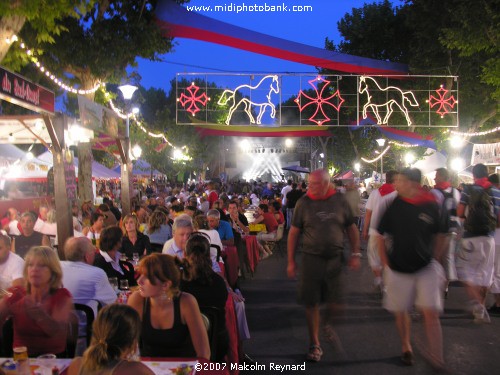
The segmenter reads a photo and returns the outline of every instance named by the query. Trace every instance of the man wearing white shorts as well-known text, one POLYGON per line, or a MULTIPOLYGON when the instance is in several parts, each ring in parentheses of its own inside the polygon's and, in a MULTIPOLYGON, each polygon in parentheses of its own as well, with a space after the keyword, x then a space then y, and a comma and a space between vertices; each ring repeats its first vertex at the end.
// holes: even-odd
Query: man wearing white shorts
POLYGON ((443 309, 442 295, 445 279, 443 267, 435 260, 441 258, 444 247, 444 239, 448 229, 448 219, 441 217, 435 197, 431 193, 424 191, 420 184, 421 172, 417 169, 405 169, 396 178, 396 188, 398 195, 381 218, 378 230, 380 234, 378 244, 381 261, 384 266, 384 275, 386 286, 386 293, 384 297, 384 307, 395 315, 397 329, 400 336, 402 347, 401 361, 408 366, 414 365, 414 358, 410 334, 410 321, 409 312, 414 305, 422 311, 427 339, 427 357, 435 368, 440 369, 444 367, 441 326, 439 316, 443 309), (386 242, 383 236, 389 236, 393 239, 391 251, 386 251, 386 242))
POLYGON ((474 185, 467 185, 462 194, 457 210, 457 215, 461 218, 465 218, 464 225, 464 234, 457 256, 456 263, 458 278, 466 284, 468 293, 473 303, 473 314, 475 323, 490 323, 490 318, 485 306, 487 290, 492 285, 494 272, 495 246, 494 236, 495 227, 499 227, 500 199, 500 191, 488 181, 488 174, 487 167, 482 164, 476 164, 472 170, 474 185), (483 212, 482 216, 491 216, 491 220, 487 220, 488 224, 478 225, 472 220, 471 207, 479 206, 479 203, 473 203, 483 190, 486 190, 491 198, 493 212, 483 212))
POLYGON ((397 193, 394 188, 394 181, 397 174, 395 170, 386 171, 386 183, 382 185, 379 189, 372 191, 366 204, 366 210, 364 224, 362 232, 362 237, 365 241, 368 240, 367 247, 367 255, 369 264, 375 277, 374 282, 374 286, 382 291, 383 290, 382 277, 382 266, 378 252, 377 242, 378 240, 378 233, 377 228, 381 217, 387 208, 397 195, 397 193))

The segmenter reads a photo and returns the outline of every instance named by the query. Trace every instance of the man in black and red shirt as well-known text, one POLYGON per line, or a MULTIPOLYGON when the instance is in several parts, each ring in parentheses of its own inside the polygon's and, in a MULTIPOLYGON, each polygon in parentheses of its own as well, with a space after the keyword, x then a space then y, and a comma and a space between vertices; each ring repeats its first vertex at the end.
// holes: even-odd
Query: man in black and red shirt
POLYGON ((444 270, 438 261, 442 256, 445 236, 448 230, 448 221, 445 215, 440 215, 439 208, 433 194, 425 191, 420 184, 421 172, 417 169, 406 169, 397 176, 396 187, 398 194, 383 216, 378 227, 380 257, 383 265, 387 292, 384 298, 384 307, 395 315, 396 324, 402 345, 402 362, 408 366, 415 363, 410 338, 410 321, 409 312, 414 305, 422 311, 428 343, 429 359, 436 368, 442 368, 444 364, 442 348, 442 334, 439 316, 443 309, 442 293, 445 280, 444 270))

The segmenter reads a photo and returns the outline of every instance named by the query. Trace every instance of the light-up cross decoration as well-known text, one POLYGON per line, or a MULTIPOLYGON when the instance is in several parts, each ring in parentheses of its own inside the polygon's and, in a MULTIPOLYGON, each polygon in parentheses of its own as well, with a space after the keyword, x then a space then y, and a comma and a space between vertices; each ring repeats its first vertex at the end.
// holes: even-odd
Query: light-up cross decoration
POLYGON ((381 87, 379 84, 374 78, 366 76, 361 76, 359 82, 358 93, 361 94, 365 93, 367 97, 367 100, 363 107, 362 112, 363 119, 368 118, 368 110, 371 110, 376 117, 378 125, 384 125, 388 124, 389 119, 394 111, 394 107, 397 107, 404 115, 408 126, 413 125, 409 115, 409 111, 406 106, 407 102, 411 107, 419 107, 419 104, 414 95, 411 91, 404 91, 397 87, 391 86, 381 87), (384 99, 377 101, 371 93, 380 92, 384 93, 383 97, 384 99), (385 111, 386 115, 382 120, 379 111, 385 111), (390 94, 389 100, 382 101, 387 98, 390 94))
POLYGON ((450 90, 444 89, 443 85, 440 85, 440 89, 434 91, 438 94, 438 99, 434 95, 430 95, 428 102, 431 108, 439 104, 439 106, 435 113, 439 114, 443 118, 445 114, 449 113, 454 107, 458 102, 452 95, 445 99, 450 90))
POLYGON ((194 116, 201 109, 197 105, 198 102, 203 106, 205 106, 209 99, 205 93, 197 95, 200 88, 196 86, 194 82, 192 82, 191 86, 186 89, 190 94, 189 96, 182 93, 181 94, 177 101, 179 101, 184 108, 194 116), (188 103, 190 105, 187 109, 185 108, 188 103))
POLYGON ((311 105, 316 105, 316 108, 313 114, 308 121, 315 122, 319 127, 332 119, 327 116, 323 107, 324 105, 328 105, 334 108, 338 112, 342 104, 345 100, 342 98, 338 89, 334 93, 328 97, 323 97, 324 91, 328 88, 331 81, 326 80, 319 76, 308 81, 309 85, 315 90, 316 96, 312 97, 304 93, 304 91, 300 90, 299 94, 294 101, 297 103, 300 113, 307 107, 311 105), (324 84, 319 93, 316 83, 319 84, 320 82, 324 84), (336 105, 330 101, 337 96, 337 105, 336 105), (315 118, 320 111, 324 118, 315 118), (308 100, 310 101, 303 105, 300 103, 304 100, 308 100))

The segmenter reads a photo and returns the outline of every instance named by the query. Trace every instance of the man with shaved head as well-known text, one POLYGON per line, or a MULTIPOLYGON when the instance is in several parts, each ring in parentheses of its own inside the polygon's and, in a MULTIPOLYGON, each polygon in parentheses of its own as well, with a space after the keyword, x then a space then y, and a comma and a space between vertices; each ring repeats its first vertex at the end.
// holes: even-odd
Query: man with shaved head
POLYGON ((357 228, 349 205, 343 194, 337 193, 330 183, 330 176, 326 170, 314 170, 309 177, 309 189, 306 194, 299 199, 296 204, 288 237, 288 265, 287 269, 288 277, 294 279, 297 271, 295 254, 299 238, 302 234, 302 255, 298 297, 299 302, 305 306, 306 316, 309 332, 309 348, 305 358, 310 361, 319 362, 323 353, 319 339, 320 317, 320 303, 327 303, 329 315, 325 316, 324 333, 328 341, 339 344, 338 338, 331 324, 331 319, 338 311, 342 300, 341 273, 343 248, 344 230, 347 234, 350 242, 351 257, 348 262, 351 268, 360 268, 360 255, 359 232, 357 228))

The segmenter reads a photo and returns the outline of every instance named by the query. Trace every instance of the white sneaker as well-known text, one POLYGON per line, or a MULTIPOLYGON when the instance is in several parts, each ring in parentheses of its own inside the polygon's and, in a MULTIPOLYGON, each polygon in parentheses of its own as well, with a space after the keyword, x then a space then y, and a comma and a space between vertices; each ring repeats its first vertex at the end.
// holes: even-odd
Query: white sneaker
POLYGON ((478 304, 476 305, 475 305, 473 309, 474 323, 478 324, 485 323, 491 323, 491 320, 488 313, 486 309, 483 305, 478 304))

